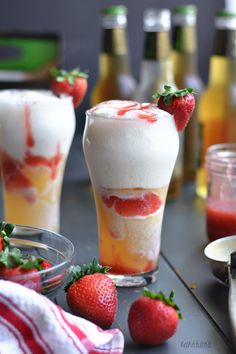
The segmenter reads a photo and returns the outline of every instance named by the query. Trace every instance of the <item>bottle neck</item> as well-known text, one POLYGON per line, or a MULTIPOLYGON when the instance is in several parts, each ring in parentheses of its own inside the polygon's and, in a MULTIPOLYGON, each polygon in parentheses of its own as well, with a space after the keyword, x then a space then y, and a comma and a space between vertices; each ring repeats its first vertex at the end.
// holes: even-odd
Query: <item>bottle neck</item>
POLYGON ((171 53, 169 34, 169 32, 146 32, 144 50, 144 59, 147 60, 164 60, 169 58, 171 53))
POLYGON ((236 30, 222 29, 217 29, 215 35, 214 47, 213 51, 213 55, 225 56, 226 57, 236 58, 236 30))
POLYGON ((180 71, 184 73, 193 74, 197 74, 198 71, 197 66, 197 51, 196 26, 173 26, 173 53, 174 57, 175 69, 176 74, 181 75, 180 71))
POLYGON ((126 36, 125 28, 113 28, 111 29, 104 29, 103 32, 102 44, 102 48, 99 59, 99 66, 100 76, 115 75, 122 73, 129 73, 129 63, 127 43, 126 36))
POLYGON ((127 44, 126 37, 125 28, 113 28, 111 29, 104 29, 103 31, 102 46, 102 53, 105 53, 109 55, 115 55, 113 56, 120 55, 126 55, 127 51, 127 44))
POLYGON ((210 85, 226 85, 232 82, 236 83, 236 30, 222 29, 217 29, 215 35, 215 40, 214 45, 213 54, 210 61, 209 82, 210 85))

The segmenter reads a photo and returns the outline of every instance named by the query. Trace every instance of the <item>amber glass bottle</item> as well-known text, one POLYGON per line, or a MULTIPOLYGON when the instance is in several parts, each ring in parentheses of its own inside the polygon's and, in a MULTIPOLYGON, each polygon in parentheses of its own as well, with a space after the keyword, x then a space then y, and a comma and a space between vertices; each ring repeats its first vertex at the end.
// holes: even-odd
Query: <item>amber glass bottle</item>
POLYGON ((196 192, 198 196, 205 198, 207 193, 205 166, 204 168, 206 150, 211 145, 219 143, 236 142, 236 14, 221 9, 217 14, 215 20, 215 40, 213 53, 210 61, 209 80, 208 85, 201 97, 199 103, 198 116, 201 128, 201 134, 202 142, 200 160, 200 166, 197 172, 196 187, 196 192))
POLYGON ((184 181, 194 180, 196 175, 197 165, 199 150, 199 137, 197 115, 197 105, 203 89, 203 83, 198 72, 197 57, 198 54, 197 49, 197 35, 196 30, 197 8, 192 5, 180 5, 174 9, 172 21, 173 25, 172 37, 173 47, 174 77, 176 84, 179 88, 192 87, 196 93, 195 97, 196 99, 196 108, 186 129, 185 128, 184 145, 184 181))
POLYGON ((136 85, 135 80, 131 74, 130 70, 128 46, 126 37, 127 15, 127 8, 124 6, 112 6, 104 9, 102 16, 102 25, 103 29, 102 38, 102 46, 99 58, 99 78, 92 91, 91 100, 91 105, 93 106, 99 102, 111 99, 130 99, 133 97, 134 91, 136 85))
MULTIPOLYGON (((171 14, 168 9, 156 9, 148 8, 144 14, 144 46, 143 59, 141 65, 140 81, 135 94, 135 100, 142 102, 150 102, 154 93, 163 91, 164 85, 171 85, 172 87, 176 87, 173 72, 173 67, 172 50, 170 40, 171 14)), ((179 196, 181 189, 183 176, 183 132, 180 135, 180 147, 178 156, 169 188, 168 195, 168 200, 179 196)))

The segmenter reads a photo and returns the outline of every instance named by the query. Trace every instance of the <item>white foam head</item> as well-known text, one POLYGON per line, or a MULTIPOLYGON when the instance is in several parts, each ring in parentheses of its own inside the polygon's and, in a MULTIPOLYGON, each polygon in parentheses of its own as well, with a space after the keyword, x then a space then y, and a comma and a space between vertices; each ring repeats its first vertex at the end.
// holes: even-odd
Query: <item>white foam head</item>
POLYGON ((67 154, 70 146, 72 137, 75 129, 75 115, 71 97, 67 96, 58 98, 49 91, 43 90, 36 91, 32 90, 2 90, 0 93, 0 147, 11 156, 18 160, 23 160, 27 148, 25 142, 26 136, 25 117, 27 108, 29 116, 31 130, 36 144, 31 149, 31 154, 49 157, 55 153, 56 146, 60 143, 61 152, 67 154))
POLYGON ((96 184, 106 188, 157 188, 168 185, 170 180, 178 152, 179 143, 178 134, 173 117, 166 112, 159 109, 156 105, 146 103, 142 104, 132 101, 113 100, 101 103, 87 112, 87 118, 83 142, 85 156, 89 169, 91 179, 96 184))

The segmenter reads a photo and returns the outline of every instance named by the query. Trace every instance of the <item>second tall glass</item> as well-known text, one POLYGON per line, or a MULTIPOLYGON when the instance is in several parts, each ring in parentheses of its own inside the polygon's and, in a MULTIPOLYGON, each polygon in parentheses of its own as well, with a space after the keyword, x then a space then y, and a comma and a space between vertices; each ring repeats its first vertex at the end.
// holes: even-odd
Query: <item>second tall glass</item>
POLYGON ((45 228, 54 231, 59 231, 60 215, 60 197, 65 165, 75 130, 75 115, 71 97, 58 98, 48 91, 12 90, 0 91, 0 154, 4 201, 4 217, 7 222, 45 228))

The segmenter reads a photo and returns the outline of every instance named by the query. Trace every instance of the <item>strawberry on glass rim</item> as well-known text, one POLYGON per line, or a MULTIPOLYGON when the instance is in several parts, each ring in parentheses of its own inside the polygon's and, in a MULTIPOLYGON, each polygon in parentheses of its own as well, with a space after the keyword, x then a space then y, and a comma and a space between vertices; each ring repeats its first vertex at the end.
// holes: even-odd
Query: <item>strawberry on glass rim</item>
POLYGON ((88 83, 87 81, 88 75, 87 73, 82 71, 78 68, 76 68, 70 71, 67 71, 63 69, 60 69, 53 67, 50 72, 52 77, 51 82, 51 88, 53 93, 58 96, 62 95, 62 94, 71 96, 73 98, 73 102, 74 108, 77 108, 81 103, 87 91, 88 83))
POLYGON ((195 107, 195 99, 193 93, 193 88, 186 88, 178 90, 173 89, 171 86, 165 84, 163 93, 157 93, 153 95, 153 99, 158 99, 157 104, 158 107, 163 110, 166 111, 174 116, 174 118, 177 130, 180 131, 184 130, 188 123, 195 107))

